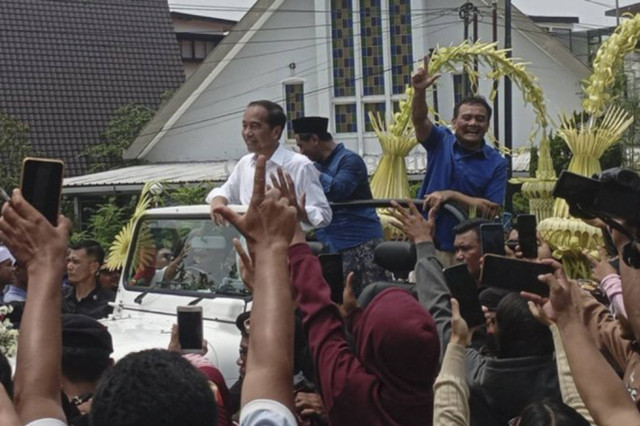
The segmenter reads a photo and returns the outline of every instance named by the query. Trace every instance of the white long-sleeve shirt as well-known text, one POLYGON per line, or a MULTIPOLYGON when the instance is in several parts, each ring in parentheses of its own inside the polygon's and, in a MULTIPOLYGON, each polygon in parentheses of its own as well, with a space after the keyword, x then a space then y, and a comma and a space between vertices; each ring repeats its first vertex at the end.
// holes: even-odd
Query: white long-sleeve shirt
MULTIPOLYGON (((272 156, 266 161, 266 171, 267 183, 270 183, 270 177, 272 173, 277 175, 277 168, 280 167, 291 175, 295 185, 298 201, 304 192, 306 194, 306 204, 305 208, 311 225, 317 228, 326 226, 332 221, 332 212, 319 179, 319 172, 307 157, 287 149, 281 143, 272 156)), ((248 205, 252 196, 257 154, 249 153, 241 158, 234 168, 226 182, 221 186, 212 190, 206 197, 206 202, 210 203, 213 198, 220 196, 226 198, 229 204, 237 204, 248 205)))

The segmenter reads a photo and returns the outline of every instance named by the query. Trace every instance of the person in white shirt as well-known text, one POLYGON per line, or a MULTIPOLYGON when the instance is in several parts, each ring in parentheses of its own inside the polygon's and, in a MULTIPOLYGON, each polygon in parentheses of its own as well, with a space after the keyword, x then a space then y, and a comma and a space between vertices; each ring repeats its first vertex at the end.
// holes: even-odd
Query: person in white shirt
POLYGON ((213 189, 205 199, 211 206, 211 213, 214 223, 222 224, 226 221, 218 214, 214 213, 214 208, 230 204, 239 204, 248 205, 251 200, 257 155, 262 155, 267 158, 266 171, 267 179, 280 168, 291 175, 295 185, 297 198, 305 210, 298 208, 300 221, 305 225, 317 228, 326 226, 332 221, 332 212, 319 179, 319 172, 307 157, 287 149, 278 142, 286 125, 286 116, 282 108, 276 103, 265 100, 250 102, 243 116, 242 127, 242 134, 249 153, 239 160, 228 179, 222 186, 213 189))
POLYGON ((249 335, 249 349, 241 396, 240 426, 296 426, 293 380, 294 307, 289 276, 288 254, 290 243, 304 241, 305 235, 296 224, 298 210, 289 204, 289 194, 282 193, 275 187, 266 192, 265 157, 260 155, 256 160, 255 187, 247 212, 241 216, 227 207, 216 207, 215 213, 232 223, 245 237, 254 255, 254 274, 261 279, 253 281, 253 305, 251 313, 251 331, 249 335))

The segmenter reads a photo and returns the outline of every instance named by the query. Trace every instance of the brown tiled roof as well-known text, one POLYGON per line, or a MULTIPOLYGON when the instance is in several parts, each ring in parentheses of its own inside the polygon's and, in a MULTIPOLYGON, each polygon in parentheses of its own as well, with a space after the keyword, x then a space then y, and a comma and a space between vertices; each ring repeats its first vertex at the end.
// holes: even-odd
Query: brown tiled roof
POLYGON ((46 156, 64 158, 69 176, 86 172, 86 163, 81 154, 86 147, 100 142, 100 136, 116 109, 130 102, 139 102, 157 109, 164 92, 178 88, 185 78, 178 45, 172 27, 167 0, 0 0, 0 110, 30 125, 30 137, 36 151, 46 156))

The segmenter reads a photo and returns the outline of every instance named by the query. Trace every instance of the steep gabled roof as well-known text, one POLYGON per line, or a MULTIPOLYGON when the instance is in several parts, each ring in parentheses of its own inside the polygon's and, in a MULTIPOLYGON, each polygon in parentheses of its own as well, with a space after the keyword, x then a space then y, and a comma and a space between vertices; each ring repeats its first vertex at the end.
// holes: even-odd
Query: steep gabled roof
POLYGON ((185 83, 142 131, 138 137, 124 154, 124 159, 140 159, 156 144, 181 116, 222 71, 269 18, 274 11, 282 4, 282 0, 258 0, 254 5, 234 27, 224 39, 224 43, 219 43, 210 53, 198 69, 185 83))
POLYGON ((184 71, 166 0, 0 0, 0 110, 28 124, 33 147, 43 155, 62 158, 66 161, 68 174, 72 176, 86 172, 86 162, 82 155, 84 148, 100 142, 100 135, 116 109, 130 102, 139 102, 157 109, 164 92, 177 88, 184 80, 184 71))

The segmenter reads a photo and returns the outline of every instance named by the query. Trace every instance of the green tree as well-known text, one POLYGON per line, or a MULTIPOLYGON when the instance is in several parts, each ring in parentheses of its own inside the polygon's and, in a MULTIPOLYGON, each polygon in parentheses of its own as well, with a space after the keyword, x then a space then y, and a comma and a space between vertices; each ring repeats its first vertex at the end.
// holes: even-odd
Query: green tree
POLYGON ((206 196, 215 185, 211 182, 207 182, 192 186, 181 186, 173 188, 169 188, 166 193, 166 203, 172 205, 191 205, 204 204, 206 196))
POLYGON ((0 111, 0 150, 3 160, 0 170, 0 186, 9 192, 15 187, 19 186, 22 164, 22 159, 27 156, 35 155, 32 145, 29 138, 29 129, 28 125, 7 114, 0 111))
POLYGON ((90 172, 98 172, 107 170, 118 167, 135 164, 135 161, 127 161, 122 159, 122 154, 133 142, 147 123, 151 120, 155 113, 154 110, 142 104, 133 102, 125 105, 115 111, 114 116, 108 124, 106 129, 101 136, 102 143, 87 148, 84 152, 87 158, 90 172))

